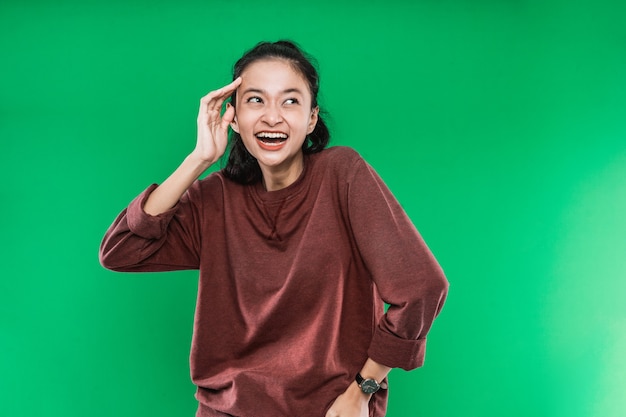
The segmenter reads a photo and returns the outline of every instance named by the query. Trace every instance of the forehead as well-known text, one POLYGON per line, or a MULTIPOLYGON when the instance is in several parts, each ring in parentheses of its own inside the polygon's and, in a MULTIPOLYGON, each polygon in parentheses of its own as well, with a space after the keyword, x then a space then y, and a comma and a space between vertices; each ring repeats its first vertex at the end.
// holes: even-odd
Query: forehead
POLYGON ((306 79, 300 72, 296 70, 292 63, 283 59, 276 58, 274 59, 265 59, 257 61, 247 66, 241 75, 242 79, 242 83, 238 90, 244 91, 249 88, 251 88, 265 91, 269 93, 275 92, 279 92, 290 89, 296 89, 300 90, 304 93, 310 93, 306 79))

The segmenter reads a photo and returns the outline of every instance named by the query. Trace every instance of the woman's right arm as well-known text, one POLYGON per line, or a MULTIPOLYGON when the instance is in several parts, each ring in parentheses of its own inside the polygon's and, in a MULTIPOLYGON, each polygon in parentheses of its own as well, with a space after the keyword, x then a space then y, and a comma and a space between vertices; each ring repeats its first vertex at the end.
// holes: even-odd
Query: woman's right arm
POLYGON ((212 92, 201 99, 197 122, 198 133, 196 146, 193 151, 174 172, 171 176, 152 192, 145 204, 144 209, 146 213, 155 216, 168 210, 174 206, 185 192, 198 177, 224 154, 228 140, 228 127, 235 115, 234 107, 229 106, 224 114, 220 116, 223 103, 241 83, 241 78, 237 78, 230 84, 212 92))
MULTIPOLYGON (((229 106, 224 114, 220 116, 223 102, 242 83, 240 77, 227 86, 212 92, 201 99, 198 117, 198 135, 195 149, 171 175, 159 186, 151 186, 133 201, 118 217, 105 234, 100 249, 100 263, 107 268, 119 271, 159 271, 197 268, 199 263, 198 254, 200 228, 198 208, 194 202, 200 199, 184 195, 198 177, 224 154, 227 143, 228 126, 234 117, 234 108, 229 106)), ((197 196, 198 188, 193 188, 197 196)))

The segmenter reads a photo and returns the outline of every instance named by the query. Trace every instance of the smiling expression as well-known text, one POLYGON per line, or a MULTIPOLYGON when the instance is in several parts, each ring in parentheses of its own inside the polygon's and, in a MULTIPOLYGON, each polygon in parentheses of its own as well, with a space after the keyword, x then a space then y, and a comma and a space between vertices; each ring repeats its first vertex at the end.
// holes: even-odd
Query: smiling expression
POLYGON ((307 135, 314 130, 317 120, 318 108, 311 108, 312 99, 306 79, 291 66, 289 62, 282 59, 267 59, 252 63, 242 72, 242 82, 236 92, 236 116, 231 125, 234 131, 239 133, 247 150, 256 158, 261 168, 265 183, 272 182, 274 178, 287 185, 296 180, 302 170, 302 147, 307 135))

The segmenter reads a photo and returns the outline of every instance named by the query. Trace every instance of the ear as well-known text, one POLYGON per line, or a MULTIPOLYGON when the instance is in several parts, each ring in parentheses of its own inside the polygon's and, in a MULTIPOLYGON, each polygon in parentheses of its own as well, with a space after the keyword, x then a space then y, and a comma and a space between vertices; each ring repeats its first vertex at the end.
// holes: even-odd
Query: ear
POLYGON ((316 107, 312 109, 310 120, 307 129, 307 134, 308 134, 312 133, 315 128, 316 125, 318 120, 319 106, 316 106, 316 107))
MULTIPOLYGON (((234 114, 233 120, 230 124, 231 128, 237 133, 239 133, 236 111, 235 112, 235 116, 234 114)), ((233 107, 229 101, 227 104, 226 102, 226 107, 227 109, 232 108, 235 110, 234 105, 233 107)))

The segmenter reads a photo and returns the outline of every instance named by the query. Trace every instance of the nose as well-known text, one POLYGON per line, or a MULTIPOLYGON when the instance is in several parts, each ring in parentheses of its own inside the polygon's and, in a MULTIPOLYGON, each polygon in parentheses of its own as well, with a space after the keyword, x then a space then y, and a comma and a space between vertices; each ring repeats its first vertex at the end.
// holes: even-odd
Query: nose
POLYGON ((268 104, 265 109, 262 119, 264 122, 270 126, 273 126, 280 123, 283 119, 280 109, 276 104, 268 104))

